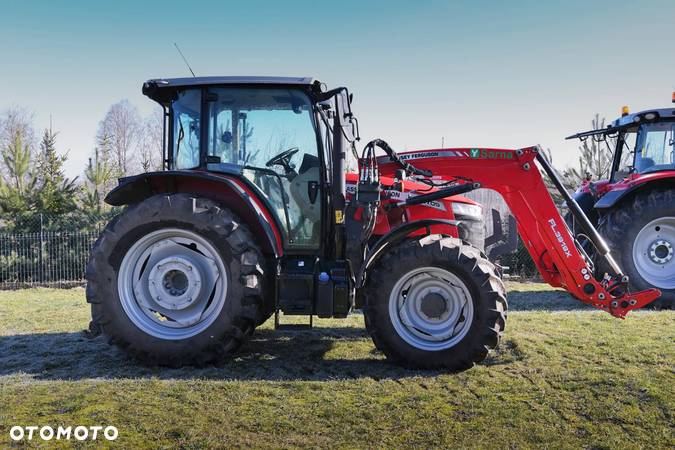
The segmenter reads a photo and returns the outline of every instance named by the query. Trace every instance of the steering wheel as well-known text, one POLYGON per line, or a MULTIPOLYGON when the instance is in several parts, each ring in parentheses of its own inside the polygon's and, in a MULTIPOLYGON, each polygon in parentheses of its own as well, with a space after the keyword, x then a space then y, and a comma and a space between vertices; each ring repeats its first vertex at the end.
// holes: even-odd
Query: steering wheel
POLYGON ((266 167, 271 167, 275 165, 281 165, 284 169, 287 175, 294 174, 294 167, 290 161, 293 155, 300 151, 298 147, 293 147, 280 153, 272 158, 266 162, 266 167))

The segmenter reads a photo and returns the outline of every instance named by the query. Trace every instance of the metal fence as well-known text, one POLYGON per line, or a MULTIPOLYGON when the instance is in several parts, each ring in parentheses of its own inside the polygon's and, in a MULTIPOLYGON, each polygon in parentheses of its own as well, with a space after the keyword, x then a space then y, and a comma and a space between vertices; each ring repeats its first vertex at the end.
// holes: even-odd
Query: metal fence
MULTIPOLYGON (((12 289, 41 286, 56 287, 68 287, 83 284, 86 266, 90 250, 104 226, 114 213, 93 216, 77 212, 67 215, 55 216, 38 213, 9 217, 0 217, 0 289, 12 289)), ((469 194, 472 198, 484 205, 487 237, 493 235, 495 225, 492 215, 492 209, 499 212, 505 236, 509 236, 509 227, 514 225, 508 219, 510 212, 500 195, 493 191, 479 190, 469 194)), ((507 268, 505 273, 512 277, 531 278, 538 276, 535 266, 523 244, 519 242, 515 250, 495 258, 501 265, 507 268)))
POLYGON ((11 289, 40 286, 67 287, 83 283, 86 264, 90 250, 106 221, 105 217, 94 217, 77 214, 58 216, 49 216, 37 213, 20 217, 0 218, 0 289, 11 289))
POLYGON ((504 273, 510 277, 531 279, 538 278, 539 274, 531 257, 518 236, 515 222, 506 203, 500 194, 492 190, 484 189, 479 189, 465 195, 482 204, 483 208, 487 238, 496 234, 495 226, 502 227, 501 233, 503 238, 493 243, 486 242, 486 253, 494 260, 504 267, 504 273), (496 257, 492 251, 494 247, 508 243, 511 250, 496 257), (499 222, 495 222, 495 212, 500 218, 499 222))

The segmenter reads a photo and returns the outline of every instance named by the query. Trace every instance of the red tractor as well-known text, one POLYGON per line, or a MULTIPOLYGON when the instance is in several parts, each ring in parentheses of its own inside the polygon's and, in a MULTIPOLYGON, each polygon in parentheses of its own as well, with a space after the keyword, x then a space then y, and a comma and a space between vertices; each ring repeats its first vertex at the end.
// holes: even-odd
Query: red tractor
MULTIPOLYGON (((675 126, 675 108, 647 110, 632 114, 624 106, 622 116, 605 128, 576 134, 567 138, 592 139, 607 142, 608 137, 617 138, 609 180, 586 181, 573 195, 587 216, 605 238, 613 254, 630 278, 630 285, 636 289, 658 288, 663 296, 652 305, 664 308, 672 308, 675 304, 675 152, 674 144, 675 126)), ((582 246, 586 246, 584 232, 571 220, 570 225, 582 246)))
POLYGON ((346 88, 326 90, 323 84, 308 78, 246 77, 211 77, 150 80, 143 85, 143 93, 163 106, 165 120, 164 171, 123 178, 105 201, 128 207, 105 228, 93 249, 87 269, 87 297, 92 309, 91 335, 100 333, 144 362, 174 366, 212 362, 233 352, 256 327, 274 314, 276 328, 286 328, 281 315, 304 315, 309 317, 344 317, 355 308, 363 311, 366 326, 376 346, 391 360, 410 367, 463 370, 484 359, 498 343, 506 324, 506 292, 497 270, 481 250, 483 235, 480 206, 457 196, 480 187, 498 190, 516 217, 520 235, 547 283, 565 288, 577 298, 619 317, 658 298, 658 289, 630 293, 627 280, 603 240, 535 147, 513 150, 491 149, 442 149, 396 154, 384 140, 370 141, 357 155, 358 123, 351 110, 352 97, 346 88), (535 159, 561 189, 571 210, 608 268, 600 277, 585 254, 580 252, 545 187, 535 159))

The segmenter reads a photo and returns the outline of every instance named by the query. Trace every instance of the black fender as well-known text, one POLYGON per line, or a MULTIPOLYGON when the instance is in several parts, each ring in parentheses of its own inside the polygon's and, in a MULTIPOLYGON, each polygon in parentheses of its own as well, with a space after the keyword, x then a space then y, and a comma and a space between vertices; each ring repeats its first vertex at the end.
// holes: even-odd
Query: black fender
POLYGON ((216 174, 193 170, 166 171, 151 172, 119 179, 118 185, 105 198, 105 202, 113 206, 121 206, 137 203, 145 199, 158 194, 189 193, 214 200, 228 207, 244 221, 260 239, 260 244, 264 252, 279 257, 283 255, 283 247, 279 225, 275 220, 262 196, 257 195, 257 188, 244 178, 236 174, 216 174))
MULTIPOLYGON (((571 195, 585 214, 588 217, 592 224, 597 225, 599 217, 596 208, 595 204, 598 196, 594 196, 591 192, 578 190, 571 195)), ((569 223, 568 226, 572 229, 571 225, 569 223)))
POLYGON ((604 195, 594 204, 594 208, 604 212, 603 210, 610 209, 625 201, 632 199, 636 194, 647 190, 651 190, 659 188, 671 189, 675 189, 675 178, 661 178, 650 181, 647 181, 632 187, 626 189, 609 191, 604 195))
MULTIPOLYGON (((388 233, 380 237, 369 250, 361 266, 356 278, 356 284, 357 289, 363 286, 366 280, 367 274, 381 256, 390 248, 403 241, 412 233, 421 229, 426 229, 427 234, 431 234, 431 226, 435 225, 458 226, 460 221, 444 219, 424 219, 405 223, 395 228, 388 233)), ((358 308, 363 305, 357 305, 358 308)))

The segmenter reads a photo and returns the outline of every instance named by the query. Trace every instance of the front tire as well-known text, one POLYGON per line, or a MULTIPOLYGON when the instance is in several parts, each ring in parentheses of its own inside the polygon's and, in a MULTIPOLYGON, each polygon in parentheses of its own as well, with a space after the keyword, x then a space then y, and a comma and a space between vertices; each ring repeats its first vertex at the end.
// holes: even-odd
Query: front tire
POLYGON ((611 252, 629 277, 631 287, 637 291, 655 287, 661 290, 663 296, 649 305, 658 308, 673 308, 675 304, 675 196, 672 190, 659 189, 650 192, 638 193, 633 200, 620 205, 608 213, 599 230, 609 245, 611 252))
POLYGON ((384 255, 371 272, 363 292, 365 301, 364 313, 366 326, 376 347, 384 353, 389 360, 410 368, 464 370, 485 359, 491 349, 496 349, 505 326, 507 306, 504 285, 496 273, 494 265, 483 256, 480 251, 454 238, 433 235, 405 242, 384 255))
POLYGON ((92 329, 102 331, 111 343, 123 348, 144 363, 173 366, 200 365, 220 359, 238 348, 260 318, 263 305, 264 273, 262 255, 247 227, 227 209, 208 199, 196 198, 186 194, 154 196, 129 207, 109 224, 94 245, 87 268, 87 300, 91 304, 92 329))

